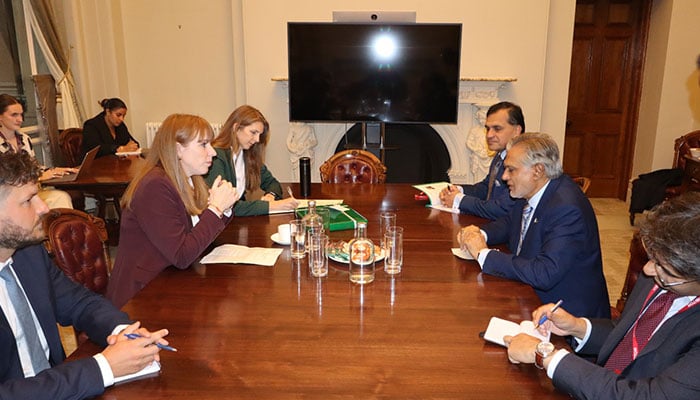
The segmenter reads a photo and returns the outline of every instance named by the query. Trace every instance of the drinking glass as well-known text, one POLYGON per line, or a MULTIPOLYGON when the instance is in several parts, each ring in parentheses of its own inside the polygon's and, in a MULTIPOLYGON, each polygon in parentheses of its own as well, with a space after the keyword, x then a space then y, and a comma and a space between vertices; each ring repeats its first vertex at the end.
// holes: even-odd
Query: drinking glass
POLYGON ((291 221, 290 222, 290 247, 291 257, 294 259, 299 259, 304 257, 306 249, 306 230, 303 221, 300 219, 296 219, 291 221))
POLYGON ((379 220, 379 241, 378 245, 386 252, 386 248, 384 242, 384 236, 388 228, 396 225, 396 213, 389 211, 384 211, 380 213, 379 220))
POLYGON ((391 275, 400 273, 402 268, 403 252, 403 228, 398 226, 388 228, 384 236, 385 251, 384 270, 386 273, 391 275))
POLYGON ((317 207, 316 212, 322 218, 323 222, 323 227, 326 233, 330 232, 330 218, 331 212, 329 208, 327 207, 317 207))
POLYGON ((317 277, 323 277, 328 275, 328 266, 327 249, 329 240, 328 236, 323 233, 311 235, 311 240, 309 244, 309 269, 312 276, 317 277))

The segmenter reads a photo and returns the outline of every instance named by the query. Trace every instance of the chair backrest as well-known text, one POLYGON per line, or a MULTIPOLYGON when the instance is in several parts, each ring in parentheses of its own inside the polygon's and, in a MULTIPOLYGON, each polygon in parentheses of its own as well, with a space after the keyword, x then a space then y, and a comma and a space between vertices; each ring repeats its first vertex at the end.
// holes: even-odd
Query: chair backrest
POLYGON ((648 257, 641 242, 638 232, 635 232, 630 243, 630 258, 627 272, 620 297, 617 302, 616 305, 617 310, 621 313, 624 307, 628 297, 637 281, 638 277, 644 266, 648 261, 648 257))
POLYGON ((107 231, 103 220, 78 210, 61 208, 50 209, 43 222, 47 238, 46 246, 49 252, 53 257, 56 264, 68 277, 96 293, 104 294, 108 283, 110 266, 109 256, 105 246, 107 238, 107 231))
POLYGON ((386 167, 375 155, 368 151, 357 149, 352 149, 339 152, 334 155, 320 166, 321 181, 325 183, 384 183, 386 179, 386 167))
POLYGON ((68 128, 62 132, 59 138, 59 144, 65 161, 68 167, 76 167, 80 165, 83 159, 82 148, 83 133, 81 128, 68 128))
POLYGON ((696 148, 700 147, 700 130, 697 130, 686 134, 675 140, 674 147, 674 153, 673 168, 685 169, 685 155, 689 153, 689 148, 696 148))
POLYGON ((575 182, 580 186, 583 193, 586 194, 591 184, 591 182, 590 178, 584 177, 576 177, 578 178, 573 178, 574 182, 575 182))

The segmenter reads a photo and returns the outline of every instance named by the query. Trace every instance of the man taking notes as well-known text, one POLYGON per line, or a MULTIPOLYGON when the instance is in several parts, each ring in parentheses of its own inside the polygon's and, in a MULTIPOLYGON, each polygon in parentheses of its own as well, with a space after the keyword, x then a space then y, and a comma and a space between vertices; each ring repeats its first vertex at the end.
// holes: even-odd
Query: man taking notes
POLYGON ((507 183, 511 197, 518 199, 508 214, 482 227, 471 225, 459 231, 458 240, 463 250, 468 250, 479 263, 485 273, 520 281, 531 285, 544 303, 553 303, 562 299, 570 312, 576 316, 599 317, 610 317, 610 306, 603 270, 597 223, 592 207, 578 185, 562 172, 558 146, 549 135, 538 133, 527 133, 517 137, 512 141, 506 158, 503 178, 507 183), (487 244, 507 243, 510 254, 487 248, 487 244))
POLYGON ((576 318, 562 309, 552 313, 548 311, 552 304, 542 306, 533 313, 533 320, 538 320, 542 314, 549 319, 541 329, 561 336, 570 335, 575 337, 574 352, 596 356, 596 363, 591 362, 562 349, 556 351, 550 343, 539 345, 539 357, 535 356, 539 341, 526 335, 505 336, 509 359, 515 363, 536 363, 539 368, 544 368, 556 387, 578 399, 700 399, 700 299, 700 193, 689 192, 659 205, 648 216, 640 229, 640 237, 650 258, 631 293, 621 316, 617 321, 576 318))
POLYGON ((0 348, 3 355, 0 359, 0 399, 78 399, 96 396, 114 383, 114 378, 137 372, 159 358, 159 349, 154 343, 167 344, 163 337, 169 333, 166 329, 152 333, 129 320, 127 315, 116 309, 110 302, 69 279, 54 265, 41 243, 44 238, 42 218, 48 211, 46 204, 37 196, 40 168, 27 153, 7 153, 0 155, 0 309, 0 348), (65 356, 56 323, 71 325, 87 333, 91 340, 107 346, 103 352, 92 357, 64 364, 65 356), (137 333, 143 337, 132 341, 126 337, 127 333, 137 333))
POLYGON ((525 131, 524 117, 520 107, 510 102, 500 102, 490 107, 487 112, 485 127, 487 144, 490 150, 496 152, 489 169, 489 173, 482 181, 472 185, 465 185, 461 186, 451 185, 444 189, 440 194, 440 199, 443 205, 457 209, 462 213, 475 215, 487 219, 496 219, 507 214, 514 202, 509 195, 507 187, 501 177, 503 173, 503 162, 507 152, 506 147, 510 140, 518 136, 525 131))

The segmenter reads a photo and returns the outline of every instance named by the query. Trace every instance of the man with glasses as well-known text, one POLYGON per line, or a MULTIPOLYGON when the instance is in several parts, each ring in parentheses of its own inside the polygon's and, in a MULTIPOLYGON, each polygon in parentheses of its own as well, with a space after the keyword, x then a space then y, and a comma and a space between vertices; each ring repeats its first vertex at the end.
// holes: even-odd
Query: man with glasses
POLYGON ((576 318, 561 309, 551 313, 551 304, 540 307, 532 313, 534 322, 546 315, 548 320, 539 329, 563 336, 572 335, 576 341, 574 351, 581 354, 598 356, 595 364, 574 355, 563 349, 555 351, 551 343, 541 343, 528 335, 506 336, 509 359, 515 363, 533 363, 546 370, 556 387, 576 398, 620 399, 624 398, 645 399, 667 398, 676 400, 700 398, 700 304, 700 196, 699 192, 689 192, 659 205, 649 215, 640 229, 640 235, 649 259, 628 300, 620 319, 616 321, 576 318))

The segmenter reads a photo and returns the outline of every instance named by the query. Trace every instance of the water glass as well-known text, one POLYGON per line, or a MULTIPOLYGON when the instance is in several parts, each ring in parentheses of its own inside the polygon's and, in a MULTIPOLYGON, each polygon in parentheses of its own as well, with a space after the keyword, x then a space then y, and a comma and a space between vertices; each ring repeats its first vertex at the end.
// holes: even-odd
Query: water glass
POLYGON ((310 249, 310 243, 312 236, 321 234, 325 233, 322 222, 315 220, 309 221, 304 221, 305 225, 305 229, 307 234, 306 241, 306 252, 308 253, 310 249))
POLYGON ((401 272, 403 257, 403 228, 398 226, 388 228, 384 236, 385 251, 384 270, 387 274, 397 274, 401 272))
POLYGON ((328 236, 323 233, 312 235, 309 244, 309 266, 310 274, 315 277, 323 277, 328 275, 328 264, 327 251, 329 240, 328 236))
POLYGON ((317 207, 316 209, 316 213, 322 218, 323 222, 323 227, 326 233, 330 232, 330 218, 331 212, 329 208, 327 207, 317 207))
POLYGON ((396 225, 396 213, 388 211, 384 211, 380 213, 379 220, 379 244, 385 251, 384 236, 388 228, 396 225))
POLYGON ((303 221, 300 219, 296 219, 291 221, 290 222, 290 247, 291 257, 294 259, 300 259, 305 256, 306 246, 306 230, 303 221))

